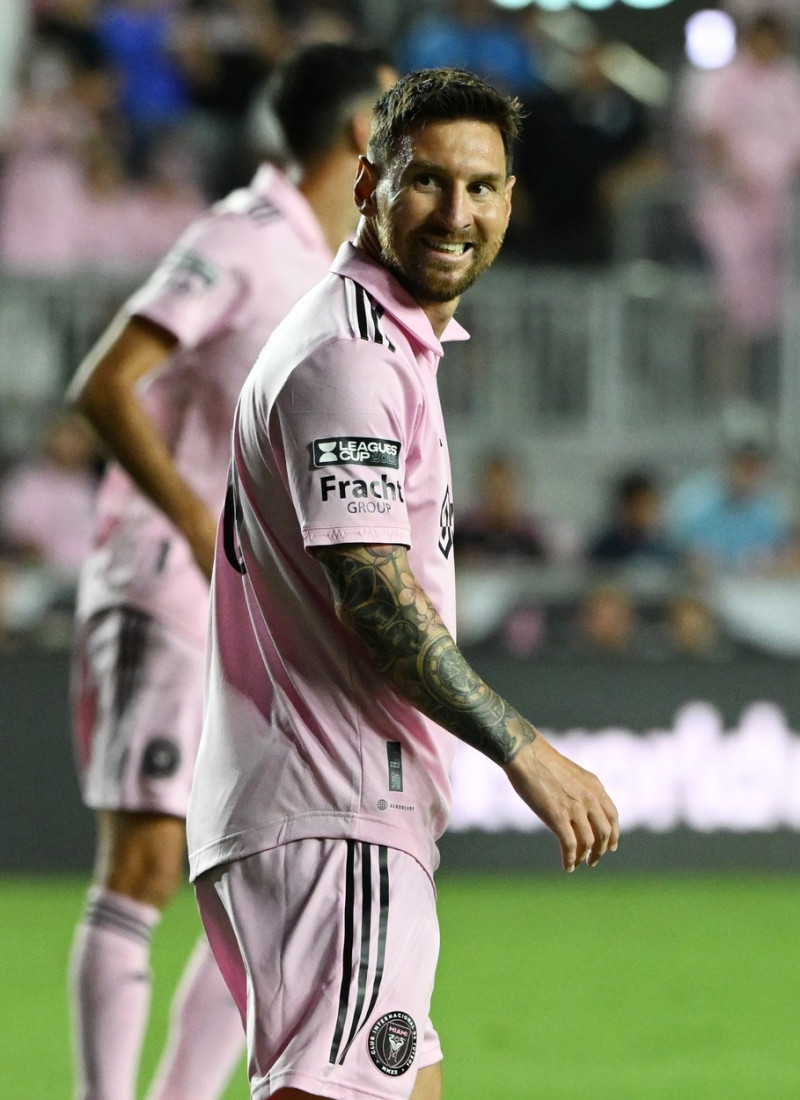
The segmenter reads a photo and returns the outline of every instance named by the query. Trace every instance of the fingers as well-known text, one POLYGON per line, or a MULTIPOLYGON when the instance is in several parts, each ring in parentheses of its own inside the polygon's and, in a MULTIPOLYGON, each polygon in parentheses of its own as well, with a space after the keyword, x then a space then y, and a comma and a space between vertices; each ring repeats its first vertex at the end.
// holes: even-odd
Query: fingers
POLYGON ((597 777, 561 754, 540 736, 517 754, 506 770, 514 788, 527 804, 556 835, 560 847, 562 864, 566 872, 572 872, 583 861, 593 868, 607 852, 616 850, 619 839, 619 821, 616 808, 597 777))
POLYGON ((584 812, 577 813, 565 823, 565 827, 555 830, 559 840, 563 868, 569 873, 573 872, 578 865, 585 861, 588 867, 595 867, 607 851, 616 851, 619 839, 619 823, 616 808, 606 795, 596 806, 591 806, 584 812))

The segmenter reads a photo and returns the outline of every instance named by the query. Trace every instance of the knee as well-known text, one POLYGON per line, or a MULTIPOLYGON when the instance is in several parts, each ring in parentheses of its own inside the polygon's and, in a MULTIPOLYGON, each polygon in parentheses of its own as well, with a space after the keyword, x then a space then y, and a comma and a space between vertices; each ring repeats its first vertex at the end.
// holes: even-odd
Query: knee
POLYGON ((136 856, 127 855, 114 861, 110 867, 104 883, 110 890, 162 910, 169 902, 177 891, 182 881, 182 864, 178 861, 173 861, 157 854, 144 852, 136 856))
POLYGON ((183 880, 185 842, 184 837, 183 822, 176 819, 140 819, 134 817, 117 821, 110 836, 105 859, 101 861, 98 877, 103 885, 114 892, 160 909, 164 908, 178 890, 183 880))

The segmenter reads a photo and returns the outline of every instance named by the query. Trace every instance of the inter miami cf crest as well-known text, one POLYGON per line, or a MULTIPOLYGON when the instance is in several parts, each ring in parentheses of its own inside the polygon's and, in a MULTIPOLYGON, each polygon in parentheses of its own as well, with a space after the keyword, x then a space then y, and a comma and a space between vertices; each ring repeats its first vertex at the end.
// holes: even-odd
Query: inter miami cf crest
POLYGON ((371 1029, 368 1039, 368 1048, 372 1061, 379 1070, 388 1076, 400 1076, 409 1070, 416 1054, 417 1038, 416 1026, 413 1019, 406 1012, 396 1011, 384 1015, 378 1019, 371 1029))
POLYGON ((177 772, 181 759, 180 749, 176 742, 164 736, 155 736, 146 744, 141 763, 141 772, 143 776, 154 779, 164 779, 169 778, 177 772))

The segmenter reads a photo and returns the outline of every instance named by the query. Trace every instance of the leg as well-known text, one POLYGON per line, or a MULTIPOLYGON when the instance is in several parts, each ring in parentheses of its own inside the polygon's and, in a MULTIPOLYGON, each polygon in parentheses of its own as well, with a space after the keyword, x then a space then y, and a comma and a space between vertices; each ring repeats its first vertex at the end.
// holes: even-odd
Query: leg
POLYGON ((79 1082, 76 1093, 78 1100, 134 1100, 139 1058, 147 1023, 150 994, 149 971, 150 938, 163 908, 181 881, 185 842, 183 819, 161 815, 106 812, 100 815, 98 861, 87 909, 75 935, 70 967, 79 1082))
POLYGON ((208 871, 195 882, 198 903, 212 950, 247 1023, 250 1084, 254 1095, 274 1089, 273 1097, 285 1100, 351 1095, 385 1095, 388 1100, 440 1100, 439 1042, 428 1018, 438 946, 434 891, 427 873, 412 857, 393 849, 357 841, 304 839, 246 856, 208 871), (413 1077, 415 1050, 425 1068, 413 1077), (407 959, 416 960, 410 971, 407 959))
MULTIPOLYGON (((97 865, 87 913, 76 936, 72 964, 77 1044, 76 1055, 79 1100, 132 1100, 149 1009, 149 940, 160 914, 183 880, 185 845, 184 819, 202 721, 203 652, 148 617, 127 609, 97 616, 79 632, 73 681, 74 731, 84 796, 89 805, 148 807, 148 812, 101 812, 97 865), (108 1009, 119 997, 119 1019, 108 1009)), ((242 1025, 203 940, 191 958, 173 1004, 170 1039, 148 1100, 217 1100, 244 1044, 242 1025)))
POLYGON ((150 1089, 146 1094, 147 1100, 214 1100, 222 1094, 243 1053, 245 1046, 245 1033, 241 1018, 205 937, 201 936, 187 965, 173 1001, 169 1029, 169 1040, 150 1089))
POLYGON ((442 1062, 425 1067, 419 1071, 412 1094, 411 1100, 440 1100, 442 1093, 442 1062))

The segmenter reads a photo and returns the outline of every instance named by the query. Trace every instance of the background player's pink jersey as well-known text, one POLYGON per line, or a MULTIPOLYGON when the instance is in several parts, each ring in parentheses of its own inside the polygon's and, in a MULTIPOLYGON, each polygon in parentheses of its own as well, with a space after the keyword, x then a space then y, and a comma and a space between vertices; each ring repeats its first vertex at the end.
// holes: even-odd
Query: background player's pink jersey
MULTIPOLYGON (((302 837, 350 837, 406 850, 431 871, 438 862, 435 841, 446 826, 450 803, 449 767, 456 740, 389 688, 363 644, 337 618, 325 572, 307 548, 348 543, 407 545, 412 571, 452 632, 455 628, 451 474, 436 380, 442 349, 425 314, 388 271, 348 244, 337 255, 331 275, 301 301, 271 338, 242 391, 233 435, 235 487, 218 540, 209 637, 206 714, 188 816, 191 868, 194 876, 216 864, 302 837)), ((462 328, 452 321, 444 339, 466 338, 462 328)))
MULTIPOLYGON (((215 513, 222 505, 230 453, 230 432, 236 401, 242 384, 270 333, 300 297, 326 274, 332 256, 316 219, 304 197, 274 167, 261 168, 250 187, 232 194, 189 228, 164 262, 126 306, 128 313, 155 321, 178 339, 178 347, 162 370, 148 382, 142 399, 163 434, 181 474, 215 513)), ((79 596, 79 618, 84 619, 107 607, 125 604, 147 612, 184 635, 203 642, 207 621, 208 587, 186 544, 166 518, 138 489, 118 465, 113 464, 104 478, 98 504, 94 551, 84 570, 79 596)))

